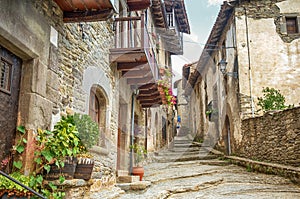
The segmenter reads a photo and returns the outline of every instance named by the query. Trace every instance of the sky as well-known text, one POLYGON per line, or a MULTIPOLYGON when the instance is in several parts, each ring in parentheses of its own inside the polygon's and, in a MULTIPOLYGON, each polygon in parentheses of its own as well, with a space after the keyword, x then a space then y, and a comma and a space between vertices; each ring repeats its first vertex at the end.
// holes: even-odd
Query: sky
POLYGON ((191 30, 191 35, 184 34, 184 55, 180 56, 172 56, 172 63, 173 69, 175 74, 174 81, 181 78, 181 73, 183 64, 192 63, 199 60, 201 53, 203 47, 207 40, 217 16, 220 9, 220 6, 223 2, 223 0, 185 0, 185 4, 188 17, 189 23, 191 30))

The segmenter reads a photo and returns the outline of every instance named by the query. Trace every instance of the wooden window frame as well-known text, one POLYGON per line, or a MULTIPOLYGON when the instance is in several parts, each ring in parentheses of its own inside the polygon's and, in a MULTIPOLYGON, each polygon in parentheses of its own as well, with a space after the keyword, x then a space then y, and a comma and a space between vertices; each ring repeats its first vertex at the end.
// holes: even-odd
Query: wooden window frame
POLYGON ((298 27, 297 24, 297 17, 285 17, 286 23, 287 34, 295 34, 299 33, 298 27))
POLYGON ((287 35, 296 35, 300 34, 300 13, 295 14, 295 13, 293 14, 283 14, 283 16, 281 18, 281 33, 287 35), (288 27, 289 26, 288 21, 292 21, 293 20, 295 25, 294 30, 295 31, 290 31, 288 27))
POLYGON ((100 125, 100 116, 101 112, 100 107, 100 102, 96 92, 94 89, 91 89, 90 93, 89 108, 89 114, 93 121, 97 122, 98 125, 100 125))
MULTIPOLYGON (((0 81, 0 92, 1 91, 7 94, 11 94, 11 88, 12 80, 13 64, 9 61, 6 59, 2 57, 1 56, 0 62, 2 63, 0 64, 5 63, 9 66, 8 76, 6 82, 5 80, 6 84, 7 85, 3 85, 5 86, 3 88, 0 81)), ((0 80, 1 82, 2 80, 2 76, 3 74, 1 70, 0 73, 0 80)), ((2 70, 2 64, 0 69, 2 70)), ((7 73, 6 70, 5 73, 7 73)))

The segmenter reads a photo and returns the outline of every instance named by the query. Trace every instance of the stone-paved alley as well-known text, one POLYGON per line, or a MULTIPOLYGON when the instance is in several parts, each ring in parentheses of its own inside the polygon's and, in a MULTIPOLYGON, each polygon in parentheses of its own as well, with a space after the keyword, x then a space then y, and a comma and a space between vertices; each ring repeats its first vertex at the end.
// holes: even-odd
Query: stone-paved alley
POLYGON ((172 151, 166 151, 158 154, 156 163, 151 163, 145 167, 145 172, 144 181, 150 181, 151 185, 147 189, 140 191, 127 191, 116 198, 125 199, 130 199, 134 198, 141 199, 154 199, 158 198, 187 199, 197 198, 206 199, 226 198, 230 199, 237 198, 273 198, 287 199, 300 198, 300 187, 294 184, 288 179, 279 176, 250 172, 246 168, 233 165, 227 161, 212 155, 205 153, 204 147, 193 146, 186 149, 184 148, 180 149, 180 145, 183 146, 180 142, 175 150, 175 146, 172 151))

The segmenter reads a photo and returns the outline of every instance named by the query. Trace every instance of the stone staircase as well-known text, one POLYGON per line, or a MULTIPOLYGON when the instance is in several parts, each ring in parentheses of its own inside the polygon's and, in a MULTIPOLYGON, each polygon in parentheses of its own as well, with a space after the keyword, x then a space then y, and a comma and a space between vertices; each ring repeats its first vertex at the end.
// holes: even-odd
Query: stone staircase
POLYGON ((154 160, 155 161, 160 163, 173 162, 191 161, 196 160, 207 160, 214 159, 218 158, 218 156, 214 154, 210 153, 211 148, 208 146, 204 146, 206 145, 194 142, 192 142, 194 141, 188 137, 190 136, 176 136, 174 139, 173 143, 171 143, 169 148, 165 150, 161 151, 155 153, 154 160))

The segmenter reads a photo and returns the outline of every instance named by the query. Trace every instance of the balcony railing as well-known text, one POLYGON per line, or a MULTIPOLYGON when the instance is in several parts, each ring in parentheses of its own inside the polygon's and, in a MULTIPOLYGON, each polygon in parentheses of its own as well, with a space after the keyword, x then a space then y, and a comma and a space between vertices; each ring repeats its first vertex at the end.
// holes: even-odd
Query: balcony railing
POLYGON ((123 53, 127 55, 128 60, 121 59, 123 61, 116 59, 110 61, 119 63, 121 62, 126 63, 144 61, 148 63, 150 67, 154 79, 158 81, 159 73, 154 48, 156 47, 150 39, 150 35, 147 29, 145 22, 145 17, 143 13, 141 16, 129 17, 116 18, 114 26, 115 32, 115 44, 114 49, 110 49, 112 54, 119 54, 119 55, 123 53), (131 54, 134 58, 134 54, 139 54, 137 53, 141 53, 145 56, 146 60, 134 60, 129 59, 131 54))

